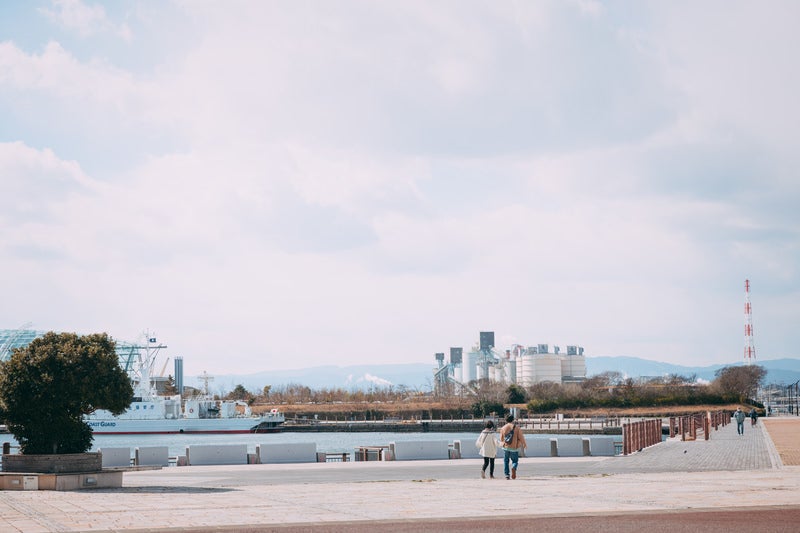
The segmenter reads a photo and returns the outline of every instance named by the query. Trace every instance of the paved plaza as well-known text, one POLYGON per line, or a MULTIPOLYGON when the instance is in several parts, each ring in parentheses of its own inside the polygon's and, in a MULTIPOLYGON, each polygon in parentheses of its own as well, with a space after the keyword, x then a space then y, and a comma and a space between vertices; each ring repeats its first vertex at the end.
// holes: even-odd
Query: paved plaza
MULTIPOLYGON (((744 435, 738 435, 734 423, 711 432, 711 439, 685 442, 674 439, 625 457, 522 458, 517 480, 479 479, 480 461, 472 459, 437 461, 323 463, 313 464, 169 467, 161 470, 125 472, 123 488, 63 492, 41 491, 0 491, 0 532, 108 531, 145 532, 192 531, 419 531, 434 528, 441 531, 483 531, 500 527, 508 531, 673 531, 683 523, 704 531, 797 531, 800 527, 800 418, 761 419, 754 428, 747 422, 744 435)), ((502 459, 498 459, 498 474, 502 474, 502 459)))

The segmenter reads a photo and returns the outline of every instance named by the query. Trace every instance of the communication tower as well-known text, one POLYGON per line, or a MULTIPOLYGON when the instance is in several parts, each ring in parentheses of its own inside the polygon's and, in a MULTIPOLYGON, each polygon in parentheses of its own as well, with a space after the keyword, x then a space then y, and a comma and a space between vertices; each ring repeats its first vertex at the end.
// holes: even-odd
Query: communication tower
POLYGON ((744 345, 744 360, 747 365, 751 365, 756 356, 754 344, 752 317, 752 309, 750 299, 750 288, 749 279, 745 279, 745 304, 744 308, 745 318, 744 334, 745 332, 744 345))

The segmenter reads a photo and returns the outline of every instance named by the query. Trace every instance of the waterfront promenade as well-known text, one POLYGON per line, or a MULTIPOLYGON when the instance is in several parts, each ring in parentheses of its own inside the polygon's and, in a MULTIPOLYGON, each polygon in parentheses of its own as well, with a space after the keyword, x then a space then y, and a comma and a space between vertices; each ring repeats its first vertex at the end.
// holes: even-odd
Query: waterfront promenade
POLYGON ((737 435, 735 423, 711 432, 711 439, 686 442, 674 439, 625 457, 522 458, 518 480, 506 481, 502 475, 502 459, 498 459, 498 480, 479 479, 479 460, 467 460, 177 467, 125 473, 123 488, 69 492, 31 491, 0 491, 0 532, 101 531, 151 532, 183 531, 371 531, 484 531, 501 528, 510 531, 674 531, 685 526, 710 531, 786 532, 800 530, 800 418, 761 419, 754 429, 747 422, 744 436, 737 435))

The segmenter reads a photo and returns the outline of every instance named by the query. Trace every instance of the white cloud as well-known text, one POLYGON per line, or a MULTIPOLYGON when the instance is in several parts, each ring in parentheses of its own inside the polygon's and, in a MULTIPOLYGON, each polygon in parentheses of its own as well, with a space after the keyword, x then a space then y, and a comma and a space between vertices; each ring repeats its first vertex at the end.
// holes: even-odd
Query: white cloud
MULTIPOLYGON (((3 266, 21 305, 0 313, 0 321, 83 331, 105 328, 120 338, 154 326, 188 366, 219 373, 223 361, 257 369, 329 362, 427 361, 448 346, 470 346, 480 330, 491 330, 509 342, 583 345, 589 355, 635 355, 677 362, 737 360, 741 344, 741 281, 753 278, 755 308, 766 318, 763 352, 791 356, 798 276, 797 157, 792 147, 796 77, 787 66, 795 39, 786 18, 760 11, 752 28, 737 7, 732 20, 708 29, 705 7, 639 7, 622 18, 613 5, 592 3, 339 5, 185 4, 168 29, 181 46, 134 70, 109 48, 101 60, 40 29, 40 48, 0 42, 0 132, 11 141, 0 145, 3 266)), ((84 35, 109 30, 109 14, 80 3, 58 3, 49 14, 84 35)), ((141 21, 143 31, 158 32, 158 4, 141 21)))
POLYGON ((126 24, 116 25, 110 21, 103 6, 98 4, 89 5, 79 0, 51 0, 55 9, 39 8, 39 12, 55 23, 84 37, 103 32, 110 32, 116 34, 127 41, 131 39, 131 30, 126 24))
POLYGON ((78 196, 92 193, 99 187, 82 170, 77 162, 60 160, 50 149, 37 150, 28 146, 21 142, 0 143, 0 176, 2 176, 2 194, 0 194, 0 218, 6 227, 18 224, 30 224, 45 219, 58 220, 62 210, 61 206, 78 196))

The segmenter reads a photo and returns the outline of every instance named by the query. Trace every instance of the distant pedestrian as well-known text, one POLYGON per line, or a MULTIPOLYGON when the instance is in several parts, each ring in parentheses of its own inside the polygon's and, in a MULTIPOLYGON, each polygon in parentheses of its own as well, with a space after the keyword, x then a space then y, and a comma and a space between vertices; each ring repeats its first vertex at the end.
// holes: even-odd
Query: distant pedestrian
POLYGON ((489 468, 490 479, 494 479, 495 462, 498 445, 497 436, 494 423, 490 420, 485 423, 485 428, 481 433, 476 442, 476 445, 479 449, 479 453, 483 458, 483 463, 481 473, 481 478, 485 478, 487 467, 489 468))
POLYGON ((737 433, 742 436, 744 432, 744 422, 746 415, 739 406, 734 414, 734 418, 737 423, 737 433))
POLYGON ((752 408, 749 414, 751 421, 751 426, 755 426, 757 421, 758 416, 757 411, 753 408, 752 408))
POLYGON ((514 416, 509 414, 506 418, 507 423, 501 428, 500 435, 501 444, 504 451, 504 473, 506 479, 516 479, 520 451, 526 449, 527 445, 521 429, 514 419, 514 416), (509 462, 511 467, 509 472, 509 462))

